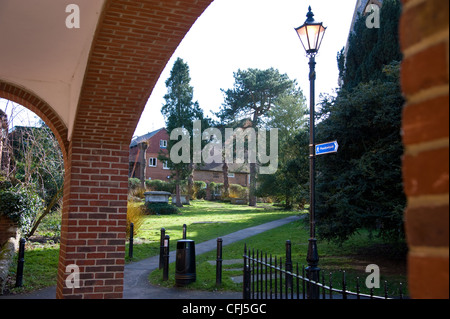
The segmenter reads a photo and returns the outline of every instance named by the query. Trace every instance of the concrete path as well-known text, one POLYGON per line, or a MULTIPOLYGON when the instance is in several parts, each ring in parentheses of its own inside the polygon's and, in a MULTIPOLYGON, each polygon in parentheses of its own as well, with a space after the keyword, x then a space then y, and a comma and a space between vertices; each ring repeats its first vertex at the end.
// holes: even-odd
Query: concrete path
MULTIPOLYGON (((133 262, 125 266, 124 281, 124 299, 242 299, 242 293, 230 292, 216 292, 196 291, 183 289, 158 287, 150 284, 148 280, 149 273, 159 268, 159 256, 155 256, 138 262, 133 262)), ((251 237, 264 232, 301 219, 303 217, 297 216, 292 216, 287 218, 274 221, 242 230, 223 236, 223 246, 251 237)), ((0 296, 0 299, 55 299, 56 291, 56 287, 51 287, 28 294, 0 296)), ((217 249, 217 238, 195 245, 196 256, 217 249)), ((171 251, 169 257, 169 262, 175 262, 176 251, 171 251)))
MULTIPOLYGON (((159 267, 159 255, 142 261, 126 265, 124 279, 124 299, 170 299, 174 298, 195 299, 238 299, 242 298, 242 293, 225 293, 185 290, 187 289, 167 288, 155 287, 148 282, 148 275, 159 267)), ((252 227, 235 232, 222 237, 224 246, 281 226, 300 219, 300 216, 292 216, 287 218, 252 227)), ((210 251, 216 250, 217 246, 217 239, 213 239, 202 243, 195 244, 196 256, 210 251)), ((172 251, 169 256, 169 262, 175 262, 176 251, 172 251)))

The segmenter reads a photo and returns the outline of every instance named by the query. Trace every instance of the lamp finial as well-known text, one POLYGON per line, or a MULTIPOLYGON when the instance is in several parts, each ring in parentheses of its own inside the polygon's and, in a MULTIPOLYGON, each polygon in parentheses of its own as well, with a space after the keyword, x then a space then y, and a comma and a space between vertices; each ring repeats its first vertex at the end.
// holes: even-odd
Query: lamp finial
POLYGON ((314 15, 312 11, 311 6, 309 6, 307 16, 307 20, 305 21, 310 23, 314 21, 314 15))

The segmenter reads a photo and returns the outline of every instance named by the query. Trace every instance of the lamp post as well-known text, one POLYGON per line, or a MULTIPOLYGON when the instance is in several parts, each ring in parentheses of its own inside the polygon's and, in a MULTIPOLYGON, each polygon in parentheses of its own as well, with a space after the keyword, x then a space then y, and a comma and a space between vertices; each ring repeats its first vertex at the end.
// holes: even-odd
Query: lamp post
MULTIPOLYGON (((318 266, 319 258, 317 248, 317 242, 315 232, 315 167, 316 163, 315 138, 315 83, 316 77, 315 64, 316 66, 315 58, 320 48, 326 29, 322 23, 315 22, 314 15, 309 6, 309 11, 307 15, 307 19, 303 25, 295 29, 299 37, 309 59, 310 71, 309 77, 310 81, 310 156, 310 235, 307 258, 308 267, 306 268, 308 277, 311 281, 319 282, 319 277, 320 269, 318 266)), ((312 284, 308 284, 307 289, 307 293, 308 299, 318 299, 320 295, 318 286, 312 284)))

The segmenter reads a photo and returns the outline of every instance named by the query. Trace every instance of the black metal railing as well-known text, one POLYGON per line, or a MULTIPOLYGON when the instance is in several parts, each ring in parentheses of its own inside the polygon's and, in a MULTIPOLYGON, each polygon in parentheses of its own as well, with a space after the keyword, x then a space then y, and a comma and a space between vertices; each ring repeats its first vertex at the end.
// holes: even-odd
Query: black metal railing
MULTIPOLYGON (((284 265, 283 264, 283 258, 273 257, 259 250, 249 249, 245 244, 243 256, 244 260, 243 299, 313 299, 317 298, 324 299, 395 299, 388 295, 388 283, 384 281, 384 296, 378 296, 374 295, 374 288, 370 288, 370 292, 367 294, 361 293, 360 279, 356 277, 355 292, 347 289, 348 284, 347 279, 347 275, 345 271, 340 271, 342 280, 340 284, 341 288, 335 288, 333 282, 333 273, 329 272, 329 275, 326 281, 325 275, 325 271, 322 271, 320 282, 311 280, 305 273, 305 266, 300 268, 298 262, 293 270, 289 240, 286 244, 286 255, 284 265)), ((394 298, 398 299, 403 299, 403 288, 401 282, 398 289, 399 295, 394 298)))

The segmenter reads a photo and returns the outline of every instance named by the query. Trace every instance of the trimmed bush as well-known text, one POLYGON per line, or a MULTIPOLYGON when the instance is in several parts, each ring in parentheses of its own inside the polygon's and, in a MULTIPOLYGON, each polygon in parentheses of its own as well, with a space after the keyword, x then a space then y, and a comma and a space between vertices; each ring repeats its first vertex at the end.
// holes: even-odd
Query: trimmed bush
POLYGON ((244 187, 238 184, 231 184, 229 187, 229 197, 232 198, 237 198, 244 199, 248 198, 248 188, 246 187, 244 187))
POLYGON ((175 183, 173 182, 167 182, 160 180, 146 180, 145 184, 148 189, 154 191, 163 191, 171 193, 175 193, 175 183))
POLYGON ((201 181, 195 181, 194 184, 194 193, 193 195, 194 199, 205 199, 206 197, 206 191, 207 185, 205 182, 201 181))
POLYGON ((130 190, 134 190, 140 187, 141 184, 140 179, 136 178, 129 178, 128 181, 128 189, 130 190))

